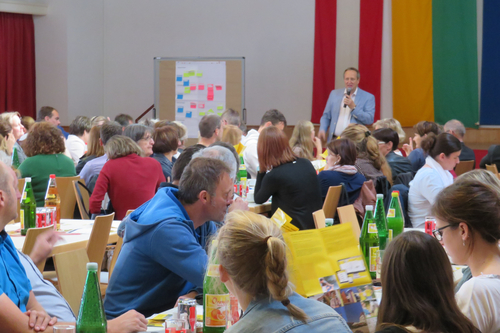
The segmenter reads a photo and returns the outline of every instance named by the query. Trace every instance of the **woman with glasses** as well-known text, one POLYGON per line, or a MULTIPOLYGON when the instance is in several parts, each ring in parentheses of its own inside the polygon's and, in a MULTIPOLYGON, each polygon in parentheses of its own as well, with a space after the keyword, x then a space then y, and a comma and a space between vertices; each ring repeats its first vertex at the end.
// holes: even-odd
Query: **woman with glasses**
POLYGON ((402 234, 393 240, 386 249, 383 260, 381 276, 383 295, 378 312, 377 325, 378 333, 420 332, 463 333, 480 333, 460 310, 455 300, 453 288, 453 271, 447 255, 442 246, 431 236, 419 231, 410 231, 402 234))
POLYGON ((418 171, 410 185, 408 199, 409 217, 414 228, 424 228, 425 217, 431 215, 430 208, 439 192, 446 187, 453 183, 453 177, 449 171, 454 169, 459 162, 459 156, 461 152, 461 144, 459 140, 452 135, 447 133, 443 133, 436 136, 431 132, 421 141, 421 147, 428 155, 425 161, 425 165, 418 171))
POLYGON ((154 142, 153 138, 154 130, 150 127, 140 124, 132 124, 127 126, 123 132, 123 136, 124 135, 130 138, 137 143, 143 152, 143 156, 148 157, 153 154, 153 148, 154 142))
POLYGON ((435 236, 445 248, 453 263, 468 266, 472 274, 472 278, 464 283, 456 295, 459 308, 474 324, 483 333, 500 332, 500 250, 498 245, 500 238, 500 194, 496 186, 488 184, 475 180, 464 180, 445 188, 438 196, 432 210, 436 220, 435 236))

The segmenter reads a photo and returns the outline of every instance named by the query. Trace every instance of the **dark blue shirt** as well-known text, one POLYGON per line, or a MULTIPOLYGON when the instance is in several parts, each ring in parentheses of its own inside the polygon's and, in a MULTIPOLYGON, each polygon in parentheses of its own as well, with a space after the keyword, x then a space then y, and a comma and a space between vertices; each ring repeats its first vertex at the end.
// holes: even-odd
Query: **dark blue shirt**
POLYGON ((323 201, 325 199, 330 186, 337 186, 343 183, 349 197, 349 204, 353 204, 359 196, 360 191, 363 184, 366 180, 365 176, 358 172, 352 175, 337 171, 333 170, 327 170, 319 173, 318 177, 320 184, 323 201))

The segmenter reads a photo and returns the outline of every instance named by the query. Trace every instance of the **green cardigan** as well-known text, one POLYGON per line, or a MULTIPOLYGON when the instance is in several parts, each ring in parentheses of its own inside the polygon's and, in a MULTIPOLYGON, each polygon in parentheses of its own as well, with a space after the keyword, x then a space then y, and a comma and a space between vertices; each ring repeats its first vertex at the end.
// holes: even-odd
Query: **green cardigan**
POLYGON ((22 178, 31 177, 35 197, 37 205, 37 207, 44 207, 44 200, 50 174, 54 174, 58 177, 67 177, 76 176, 75 166, 72 159, 62 154, 52 154, 48 155, 38 155, 26 158, 19 168, 22 178))

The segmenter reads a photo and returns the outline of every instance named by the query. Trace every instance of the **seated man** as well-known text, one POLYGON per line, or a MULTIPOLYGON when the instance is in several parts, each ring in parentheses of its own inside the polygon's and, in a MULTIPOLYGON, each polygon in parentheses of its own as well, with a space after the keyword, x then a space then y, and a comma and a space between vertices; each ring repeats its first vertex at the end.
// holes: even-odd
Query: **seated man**
POLYGON ((215 230, 215 225, 209 221, 223 221, 227 208, 233 201, 233 184, 229 174, 230 170, 222 161, 209 158, 196 158, 191 161, 184 171, 178 188, 161 188, 153 198, 134 211, 127 220, 124 238, 124 243, 109 283, 104 303, 106 314, 109 319, 115 318, 131 309, 135 309, 146 316, 172 308, 180 296, 194 297, 197 293, 202 291, 203 280, 207 262, 207 255, 205 247, 208 238, 215 230))

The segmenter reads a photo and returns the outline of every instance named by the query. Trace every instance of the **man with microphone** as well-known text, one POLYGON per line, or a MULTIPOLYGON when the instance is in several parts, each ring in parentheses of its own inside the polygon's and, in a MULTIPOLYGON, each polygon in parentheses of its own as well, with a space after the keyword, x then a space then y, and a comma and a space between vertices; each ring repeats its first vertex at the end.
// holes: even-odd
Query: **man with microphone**
POLYGON ((360 79, 359 71, 355 68, 351 67, 344 70, 344 77, 345 89, 338 89, 331 91, 330 95, 323 114, 320 121, 320 129, 317 137, 324 141, 329 141, 334 137, 340 136, 343 130, 351 123, 355 123, 369 125, 373 123, 375 111, 375 96, 357 87, 360 79), (326 131, 328 128, 328 137, 326 137, 326 131))

